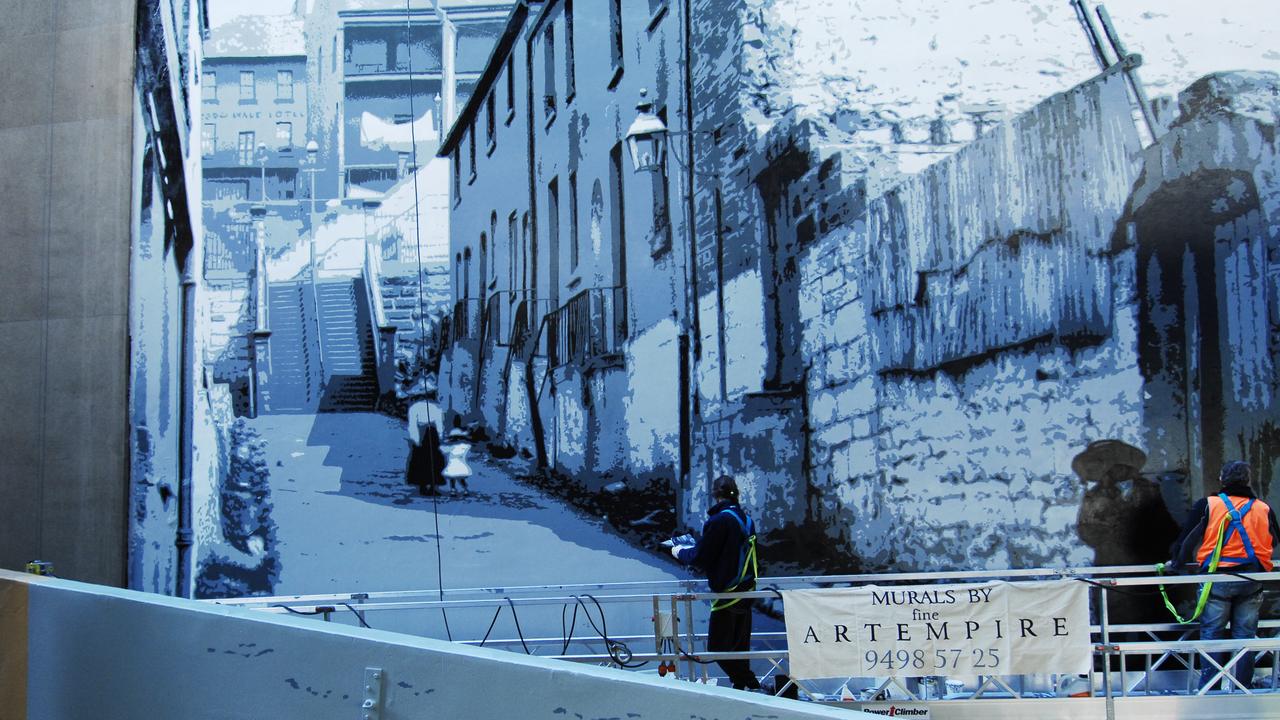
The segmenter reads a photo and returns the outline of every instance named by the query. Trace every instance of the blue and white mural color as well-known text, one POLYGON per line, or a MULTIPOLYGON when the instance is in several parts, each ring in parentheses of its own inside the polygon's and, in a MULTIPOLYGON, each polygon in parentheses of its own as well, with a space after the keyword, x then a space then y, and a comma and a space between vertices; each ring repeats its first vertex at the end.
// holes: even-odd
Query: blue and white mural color
MULTIPOLYGON (((1261 496, 1271 498, 1280 479, 1276 352, 1280 334, 1280 165, 1274 132, 1280 111, 1280 65, 1261 1, 1209 8, 1200 3, 1117 0, 1108 6, 1120 47, 1084 30, 1091 3, 912 1, 893 5, 825 0, 298 0, 260 16, 214 0, 200 73, 204 227, 195 289, 200 418, 192 432, 203 487, 194 514, 194 594, 220 596, 688 578, 654 543, 681 528, 699 528, 713 478, 733 474, 760 529, 765 574, 1122 564, 1161 561, 1176 524, 1228 459, 1251 462, 1261 496), (642 115, 666 130, 628 141, 628 128, 642 115), (472 475, 453 495, 444 477, 464 464, 472 475)), ((168 573, 169 554, 138 552, 132 578, 168 573)))

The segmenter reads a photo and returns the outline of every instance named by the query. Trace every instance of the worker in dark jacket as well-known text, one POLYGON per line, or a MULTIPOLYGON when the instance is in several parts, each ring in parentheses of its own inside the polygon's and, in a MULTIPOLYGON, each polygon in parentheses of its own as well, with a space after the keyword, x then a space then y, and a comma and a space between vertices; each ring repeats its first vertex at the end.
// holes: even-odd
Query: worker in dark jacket
MULTIPOLYGON (((1272 571, 1273 547, 1280 538, 1280 531, 1274 511, 1263 501, 1257 498, 1251 486, 1250 467, 1246 462, 1236 461, 1225 464, 1220 474, 1221 493, 1198 500, 1193 506, 1182 532, 1173 547, 1173 567, 1180 567, 1193 561, 1202 573, 1215 571, 1213 563, 1217 559, 1216 572, 1231 573, 1272 571)), ((1201 618, 1200 636, 1203 641, 1222 638, 1229 620, 1231 639, 1250 639, 1255 637, 1263 595, 1262 583, 1257 582, 1233 582, 1212 584, 1201 618)), ((1247 653, 1236 663, 1235 676, 1242 685, 1250 688, 1254 667, 1254 653, 1247 653)), ((1202 671, 1201 685, 1208 683, 1219 671, 1209 666, 1202 671)), ((1220 665, 1226 662, 1228 654, 1214 654, 1214 660, 1220 665)))
MULTIPOLYGON (((708 511, 701 538, 694 546, 676 545, 671 548, 672 555, 680 562, 698 567, 706 573, 711 592, 732 592, 754 590, 757 571, 754 523, 738 503, 738 489, 733 477, 721 476, 713 483, 712 496, 715 503, 708 511)), ((712 603, 708 632, 707 648, 708 652, 744 652, 749 650, 752 624, 751 600, 734 598, 717 600, 712 603)), ((747 659, 718 660, 735 689, 759 689, 760 685, 747 659)))

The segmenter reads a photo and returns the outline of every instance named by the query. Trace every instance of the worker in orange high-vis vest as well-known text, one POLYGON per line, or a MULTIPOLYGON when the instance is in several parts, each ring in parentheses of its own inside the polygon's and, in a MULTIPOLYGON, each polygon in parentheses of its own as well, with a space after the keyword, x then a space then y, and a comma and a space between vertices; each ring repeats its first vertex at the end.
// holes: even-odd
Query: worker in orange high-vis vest
MULTIPOLYGON (((1255 495, 1251 485, 1250 466, 1241 460, 1225 464, 1220 474, 1221 492, 1197 501, 1174 547, 1174 566, 1178 567, 1194 559, 1200 573, 1210 572, 1221 536, 1221 546, 1216 573, 1270 572, 1273 568, 1273 547, 1280 538, 1280 526, 1271 507, 1255 495)), ((1206 640, 1221 638, 1230 622, 1230 637, 1234 639, 1255 638, 1264 589, 1259 581, 1246 582, 1213 583, 1201 617, 1200 638, 1206 640)), ((1236 662, 1234 673, 1241 685, 1250 688, 1254 669, 1253 653, 1248 653, 1236 662)), ((1202 670, 1201 687, 1219 673, 1210 665, 1202 670)), ((1212 655, 1221 666, 1231 656, 1227 653, 1212 655)))

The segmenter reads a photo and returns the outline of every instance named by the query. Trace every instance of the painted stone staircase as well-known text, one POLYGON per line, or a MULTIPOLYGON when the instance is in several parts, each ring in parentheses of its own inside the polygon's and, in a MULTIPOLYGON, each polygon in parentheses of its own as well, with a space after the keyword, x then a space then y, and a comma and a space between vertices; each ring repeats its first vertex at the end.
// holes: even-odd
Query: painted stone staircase
POLYGON ((319 411, 362 411, 374 409, 379 394, 372 322, 366 302, 361 301, 366 291, 363 278, 358 277, 321 280, 316 287, 318 323, 324 360, 325 388, 318 407, 319 411))
POLYGON ((271 322, 269 380, 264 389, 270 413, 304 413, 314 411, 319 400, 321 387, 321 361, 314 321, 314 309, 309 284, 301 281, 271 282, 268 292, 271 322))
POLYGON ((378 384, 372 325, 366 301, 362 301, 364 290, 362 277, 323 279, 316 284, 313 298, 310 281, 271 282, 268 292, 270 307, 270 364, 266 389, 268 413, 285 413, 368 411, 373 409, 378 398, 378 384))

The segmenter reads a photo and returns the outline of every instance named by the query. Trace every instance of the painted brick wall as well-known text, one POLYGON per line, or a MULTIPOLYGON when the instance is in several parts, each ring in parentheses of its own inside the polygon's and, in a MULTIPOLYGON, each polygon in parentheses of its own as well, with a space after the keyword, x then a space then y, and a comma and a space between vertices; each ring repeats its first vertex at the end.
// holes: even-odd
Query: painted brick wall
POLYGON ((1098 121, 1127 109, 1122 79, 1115 76, 1056 97, 870 204, 866 215, 816 242, 802 259, 805 344, 810 361, 811 511, 814 520, 869 565, 919 569, 1089 564, 1094 554, 1074 533, 1085 484, 1071 472, 1071 459, 1093 440, 1114 439, 1141 446, 1142 379, 1137 366, 1132 248, 1111 252, 1111 235, 1136 172, 1137 138, 1133 128, 1098 121), (1060 301, 1075 306, 1072 267, 1087 259, 1095 263, 1090 279, 1106 287, 1105 320, 1086 338, 1077 338, 1060 301), (1015 245, 1027 233, 1048 238, 1017 246, 984 275, 970 266, 988 241, 1015 245), (912 313, 935 332, 911 334, 885 318, 912 313), (1103 180, 1070 182, 1065 193, 1052 178, 1078 178, 1087 166, 1110 169, 1103 180), (1023 263, 1047 249, 1060 262, 1028 268, 1023 263), (952 282, 916 285, 915 274, 936 274, 952 282), (974 330, 996 322, 1013 335, 987 335, 974 330), (970 296, 982 299, 966 310, 957 299, 970 296), (1038 172, 1052 177, 1036 182, 1016 183, 1038 172), (916 361, 902 363, 901 346, 916 361))

